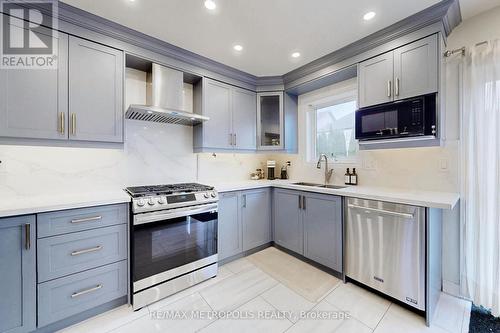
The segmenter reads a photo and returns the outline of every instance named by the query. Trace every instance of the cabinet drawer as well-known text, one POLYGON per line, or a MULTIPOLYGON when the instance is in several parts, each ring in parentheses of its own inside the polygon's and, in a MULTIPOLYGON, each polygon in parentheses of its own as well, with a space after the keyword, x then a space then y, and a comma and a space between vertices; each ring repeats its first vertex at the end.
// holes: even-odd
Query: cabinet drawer
POLYGON ((114 226, 75 233, 45 238, 38 240, 38 276, 39 282, 42 282, 111 263, 126 259, 127 255, 127 225, 123 225, 114 226))
POLYGON ((103 304, 123 296, 127 295, 127 261, 122 261, 117 263, 47 282, 38 285, 38 326, 41 327, 103 304))
POLYGON ((38 238, 40 238, 57 235, 97 228, 107 226, 127 223, 128 204, 119 204, 117 205, 111 205, 85 208, 44 213, 38 214, 38 238))

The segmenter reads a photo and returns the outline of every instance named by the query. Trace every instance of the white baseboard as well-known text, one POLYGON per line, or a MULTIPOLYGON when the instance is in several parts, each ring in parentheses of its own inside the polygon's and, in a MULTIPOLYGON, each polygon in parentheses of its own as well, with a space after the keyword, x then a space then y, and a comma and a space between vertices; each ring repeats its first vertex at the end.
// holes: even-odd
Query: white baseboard
POLYGON ((443 292, 444 292, 453 296, 460 297, 461 299, 460 290, 460 285, 451 281, 443 280, 443 292))

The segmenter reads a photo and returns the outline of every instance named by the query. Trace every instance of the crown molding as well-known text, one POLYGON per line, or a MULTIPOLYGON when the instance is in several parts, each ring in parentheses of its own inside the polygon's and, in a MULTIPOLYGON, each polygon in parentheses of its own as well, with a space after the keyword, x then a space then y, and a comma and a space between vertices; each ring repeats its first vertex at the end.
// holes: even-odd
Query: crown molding
POLYGON ((200 72, 210 72, 244 84, 246 88, 252 86, 261 91, 268 89, 283 89, 287 84, 331 66, 335 64, 428 26, 438 23, 442 24, 444 33, 447 37, 451 32, 461 21, 461 14, 458 0, 444 0, 398 22, 320 58, 280 76, 269 76, 259 77, 234 68, 140 32, 65 3, 58 1, 58 16, 59 20, 70 25, 90 31, 119 41, 126 44, 173 59, 178 62, 186 64, 186 67, 194 67, 200 69, 200 72))

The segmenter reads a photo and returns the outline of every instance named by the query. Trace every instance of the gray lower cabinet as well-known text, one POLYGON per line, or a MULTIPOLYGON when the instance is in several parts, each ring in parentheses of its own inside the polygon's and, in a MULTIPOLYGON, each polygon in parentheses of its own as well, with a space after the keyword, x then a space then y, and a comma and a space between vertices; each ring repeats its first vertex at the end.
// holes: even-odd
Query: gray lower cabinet
POLYGON ((342 198, 337 196, 290 190, 276 189, 274 193, 274 243, 339 272, 342 272, 342 198))
POLYGON ((304 244, 304 256, 316 262, 340 272, 342 271, 342 203, 341 197, 329 195, 315 194, 304 194, 303 206, 304 244))
POLYGON ((254 190, 229 192, 221 194, 219 199, 218 218, 218 256, 219 260, 225 259, 268 243, 272 240, 271 225, 271 198, 270 189, 264 188, 254 190))
POLYGON ((0 333, 19 333, 33 331, 36 327, 36 258, 35 254, 36 234, 36 228, 35 215, 17 217, 0 219, 0 251, 1 255, 0 260, 0 333))
POLYGON ((279 245, 290 250, 303 255, 303 226, 301 205, 302 192, 290 190, 276 189, 274 191, 274 242, 279 245))
POLYGON ((243 238, 243 250, 246 251, 270 242, 272 240, 271 233, 271 205, 270 190, 266 188, 262 189, 247 191, 241 193, 242 206, 241 215, 243 238))
POLYGON ((53 44, 58 50, 57 69, 0 69, 0 136, 5 137, 49 139, 68 139, 66 126, 68 107, 68 70, 67 66, 68 44, 68 37, 65 33, 53 32, 39 28, 40 33, 45 32, 48 36, 52 36, 53 44))
POLYGON ((93 308, 97 306, 108 302, 127 294, 127 261, 123 261, 115 263, 50 281, 42 283, 38 285, 38 326, 42 327, 60 320, 93 308))
POLYGON ((123 142, 123 85, 124 57, 122 51, 75 37, 71 36, 69 40, 69 132, 71 140, 115 142, 123 142))
POLYGON ((128 222, 127 203, 75 209, 37 214, 38 228, 37 253, 38 291, 37 295, 38 305, 38 327, 43 327, 127 295, 128 275, 127 259, 128 245, 128 238, 127 233, 128 222))
POLYGON ((62 235, 40 239, 38 241, 38 282, 42 282, 79 272, 96 267, 127 259, 127 224, 118 225, 79 232, 66 235, 62 235))
POLYGON ((229 192, 220 194, 218 206, 218 259, 221 260, 243 252, 242 237, 242 232, 240 214, 240 208, 238 192, 229 192))

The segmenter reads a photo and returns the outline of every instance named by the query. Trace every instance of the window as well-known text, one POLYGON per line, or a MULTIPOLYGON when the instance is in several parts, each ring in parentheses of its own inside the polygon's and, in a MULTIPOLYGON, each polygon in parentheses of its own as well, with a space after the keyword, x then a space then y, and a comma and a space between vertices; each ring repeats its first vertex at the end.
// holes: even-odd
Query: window
POLYGON ((351 96, 350 97, 341 99, 333 99, 330 102, 312 106, 308 121, 310 130, 309 140, 310 144, 308 156, 310 162, 316 161, 320 154, 324 154, 333 160, 339 162, 352 162, 358 151, 358 143, 355 139, 355 113, 357 106, 355 97, 351 96))

